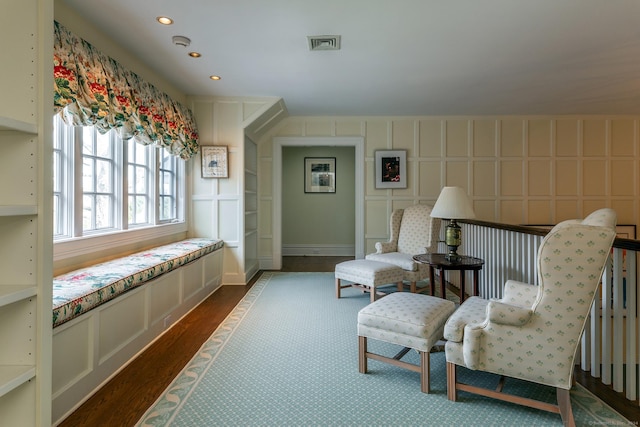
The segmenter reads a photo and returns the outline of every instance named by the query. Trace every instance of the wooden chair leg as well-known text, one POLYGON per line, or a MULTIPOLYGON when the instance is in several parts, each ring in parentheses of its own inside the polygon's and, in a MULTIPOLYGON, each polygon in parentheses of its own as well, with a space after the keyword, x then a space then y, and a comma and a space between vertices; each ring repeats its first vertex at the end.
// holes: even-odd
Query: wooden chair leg
POLYGON ((369 289, 370 291, 370 302, 373 303, 376 299, 377 290, 376 290, 375 286, 371 285, 369 289))
POLYGON ((456 381, 457 383, 456 374, 456 365, 450 362, 447 362, 447 396, 449 400, 453 401, 457 401, 457 396, 456 381))
POLYGON ((336 289, 336 297, 339 299, 341 296, 341 287, 340 282, 341 284, 341 279, 337 278, 335 279, 336 289))
POLYGON ((420 370, 421 384, 421 392, 426 393, 430 393, 430 353, 427 351, 419 351, 420 357, 420 364, 421 372, 420 370))
POLYGON ((565 389, 557 388, 557 397, 558 405, 560 412, 561 418, 565 427, 575 427, 575 422, 572 410, 570 398, 570 391, 565 389))
POLYGON ((402 281, 398 281, 400 282, 397 282, 397 290, 398 292, 402 292, 404 288, 403 286, 403 282, 402 281))
POLYGON ((410 292, 412 293, 416 293, 417 288, 416 281, 411 281, 410 284, 410 292))
POLYGON ((366 355, 367 351, 367 338, 359 335, 358 340, 358 364, 360 373, 367 373, 367 359, 366 355))

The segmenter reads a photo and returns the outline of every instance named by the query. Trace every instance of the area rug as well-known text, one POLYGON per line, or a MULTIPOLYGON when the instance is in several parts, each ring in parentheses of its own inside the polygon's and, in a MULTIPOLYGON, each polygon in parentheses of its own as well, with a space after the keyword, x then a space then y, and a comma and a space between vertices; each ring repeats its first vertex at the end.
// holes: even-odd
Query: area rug
MULTIPOLYGON (((421 393, 418 373, 370 360, 368 374, 358 373, 357 348, 357 312, 369 303, 369 296, 356 289, 344 289, 340 299, 336 299, 333 273, 264 273, 258 281, 161 396, 140 419, 137 426, 319 426, 563 426, 559 415, 460 392, 458 402, 448 401, 446 393, 446 373, 444 352, 431 354, 431 394, 421 393)), ((628 421, 578 384, 571 392, 574 414, 577 426, 612 425, 629 425, 628 421)), ((506 382, 505 391, 551 402, 555 402, 555 391, 551 388, 513 380, 506 382)), ((459 380, 493 386, 497 380, 495 376, 459 368, 459 380)), ((398 347, 370 340, 370 349, 394 355, 398 347)), ((404 359, 418 363, 417 352, 409 352, 404 359)))

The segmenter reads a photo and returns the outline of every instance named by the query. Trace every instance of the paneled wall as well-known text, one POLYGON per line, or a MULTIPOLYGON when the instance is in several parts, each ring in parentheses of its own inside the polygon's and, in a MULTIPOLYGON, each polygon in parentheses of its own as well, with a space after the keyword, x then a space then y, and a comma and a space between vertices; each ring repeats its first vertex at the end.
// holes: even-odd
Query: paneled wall
POLYGON ((555 117, 481 117, 287 117, 259 142, 260 256, 267 264, 273 255, 271 189, 273 137, 297 137, 360 136, 365 138, 365 253, 373 251, 375 242, 388 237, 388 218, 391 210, 418 203, 434 204, 443 185, 463 186, 471 196, 478 219, 517 224, 552 224, 567 218, 579 217, 599 207, 608 206, 617 210, 619 224, 638 224, 640 218, 638 172, 640 165, 639 140, 640 117, 559 116, 555 117), (374 152, 382 149, 407 150, 408 188, 395 190, 376 190, 374 183, 374 152))
POLYGON ((228 151, 228 178, 201 178, 201 157, 198 153, 191 161, 192 168, 191 181, 191 200, 189 224, 189 236, 218 238, 225 241, 222 284, 244 285, 255 272, 256 247, 245 247, 250 242, 255 246, 252 239, 245 239, 247 230, 255 220, 255 208, 250 205, 254 202, 249 200, 249 206, 245 206, 246 191, 245 180, 255 174, 251 165, 245 158, 245 154, 255 158, 255 152, 245 153, 245 133, 257 136, 261 128, 267 126, 263 121, 283 110, 279 98, 250 98, 192 97, 190 105, 197 121, 201 145, 226 146, 228 151), (251 223, 246 228, 246 219, 251 223))

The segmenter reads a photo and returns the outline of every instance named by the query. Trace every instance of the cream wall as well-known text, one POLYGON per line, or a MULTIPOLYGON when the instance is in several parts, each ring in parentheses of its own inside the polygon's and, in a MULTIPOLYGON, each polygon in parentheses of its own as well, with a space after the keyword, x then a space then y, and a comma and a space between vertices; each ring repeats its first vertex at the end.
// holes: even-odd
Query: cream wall
POLYGON ((580 217, 599 207, 607 206, 616 209, 619 224, 638 224, 640 218, 638 174, 640 159, 638 136, 640 124, 639 117, 577 117, 572 116, 543 117, 287 117, 259 142, 260 256, 265 261, 273 256, 271 189, 273 137, 312 137, 359 136, 365 138, 365 253, 373 252, 375 242, 388 237, 388 218, 392 210, 418 203, 434 204, 442 186, 463 186, 470 194, 478 219, 515 224, 552 224, 568 218, 580 217), (374 152, 381 149, 407 150, 408 188, 395 190, 376 190, 374 186, 374 152))

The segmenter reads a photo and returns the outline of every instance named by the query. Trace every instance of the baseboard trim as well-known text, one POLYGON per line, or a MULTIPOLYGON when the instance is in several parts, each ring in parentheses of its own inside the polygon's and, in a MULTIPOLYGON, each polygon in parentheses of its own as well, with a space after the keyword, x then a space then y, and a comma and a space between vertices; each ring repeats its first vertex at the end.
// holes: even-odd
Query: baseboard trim
POLYGON ((282 246, 282 256, 355 256, 355 245, 317 244, 291 244, 282 246))

